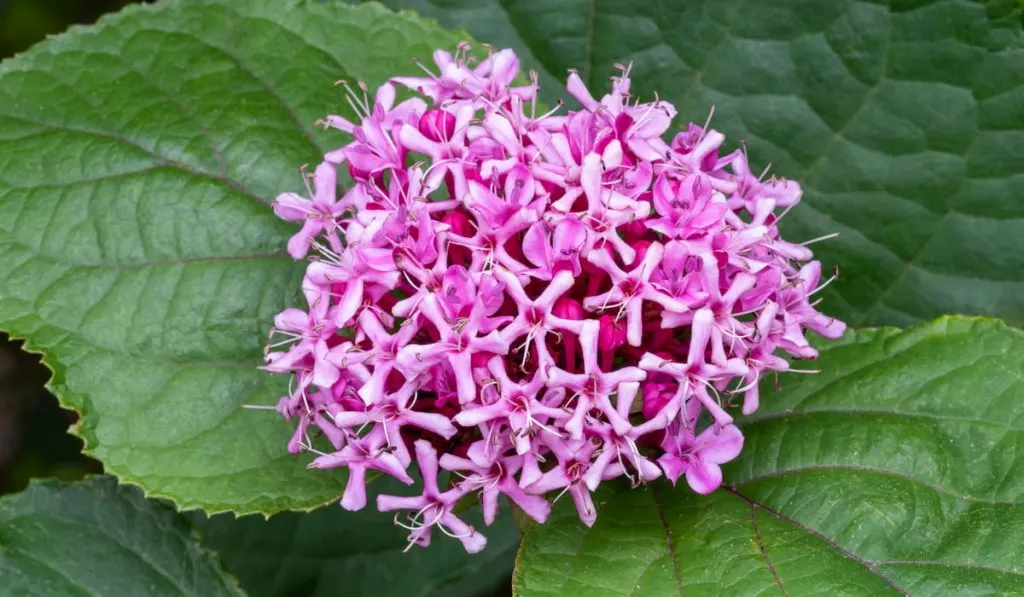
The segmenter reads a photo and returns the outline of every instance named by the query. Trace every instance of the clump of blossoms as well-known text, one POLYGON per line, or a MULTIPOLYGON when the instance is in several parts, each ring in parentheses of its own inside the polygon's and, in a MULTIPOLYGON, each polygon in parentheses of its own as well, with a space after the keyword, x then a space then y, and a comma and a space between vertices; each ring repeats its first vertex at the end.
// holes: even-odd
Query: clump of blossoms
POLYGON ((302 285, 308 307, 287 309, 276 317, 265 369, 293 375, 291 390, 276 408, 297 425, 288 451, 314 453, 310 469, 347 468, 349 477, 340 505, 352 511, 366 507, 366 474, 373 470, 409 484, 414 460, 423 481, 420 496, 378 495, 375 505, 409 530, 409 544, 429 545, 434 528, 461 541, 470 553, 485 548, 486 538, 456 515, 456 504, 465 498, 481 500, 485 524, 493 523, 502 494, 536 521, 545 522, 552 502, 568 492, 584 524, 593 525, 597 514, 591 495, 601 482, 623 476, 636 485, 664 476, 674 483, 682 476, 697 493, 711 493, 722 483, 721 465, 739 456, 744 440, 728 409, 741 398, 744 415, 759 408, 758 383, 768 372, 792 370, 780 351, 799 359, 816 358, 804 330, 835 339, 845 325, 816 311, 821 269, 806 246, 781 239, 777 222, 801 197, 798 183, 753 174, 743 151, 722 155, 723 134, 692 124, 669 142, 662 140, 677 111, 666 101, 639 102, 630 93, 629 67, 612 79, 612 92, 597 101, 573 71, 566 88, 582 107, 579 111, 537 113, 537 82, 517 87, 518 59, 511 50, 496 52, 475 66, 462 46, 457 53, 435 52, 437 75, 393 78, 369 97, 345 85, 358 122, 331 115, 323 123, 352 137, 316 167, 307 197, 285 192, 274 203, 275 214, 303 226, 287 245, 293 258, 311 260, 302 285), (396 85, 423 95, 396 104, 396 85), (346 169, 354 184, 339 190, 338 169, 346 169), (326 438, 326 453, 312 445, 316 435, 326 438))

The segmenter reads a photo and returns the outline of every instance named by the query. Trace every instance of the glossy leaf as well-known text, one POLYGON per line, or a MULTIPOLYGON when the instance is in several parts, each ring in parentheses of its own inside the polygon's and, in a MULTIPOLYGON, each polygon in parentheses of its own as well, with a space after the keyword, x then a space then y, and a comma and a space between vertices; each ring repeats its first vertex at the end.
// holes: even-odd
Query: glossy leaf
POLYGON ((784 231, 792 240, 806 240, 837 232, 841 237, 813 246, 825 264, 839 264, 843 278, 830 288, 830 310, 855 325, 906 324, 951 312, 996 315, 1018 325, 1024 323, 1024 36, 1020 1, 908 0, 889 2, 850 0, 816 3, 803 0, 453 0, 385 0, 389 6, 414 9, 449 26, 465 26, 477 39, 518 49, 526 67, 540 70, 548 104, 563 92, 553 88, 574 67, 598 94, 607 90, 614 63, 633 63, 634 91, 644 98, 656 92, 679 107, 681 120, 703 123, 714 105, 714 123, 735 143, 745 140, 753 164, 774 164, 773 173, 804 182, 807 201, 784 219, 784 231))
POLYGON ((143 498, 138 488, 120 486, 110 477, 92 477, 80 483, 68 484, 52 481, 35 481, 24 492, 0 498, 0 584, 5 595, 32 596, 135 595, 160 596, 201 595, 211 597, 244 595, 233 578, 226 574, 213 554, 201 548, 188 522, 168 505, 143 498))
POLYGON ((783 391, 763 390, 761 411, 741 424, 747 441, 740 459, 725 471, 727 487, 708 497, 696 496, 682 481, 678 488, 659 482, 645 489, 610 491, 601 496, 598 521, 590 531, 580 524, 571 504, 558 508, 549 524, 530 527, 520 552, 515 582, 519 597, 566 596, 762 595, 1020 595, 1024 570, 1024 402, 1024 332, 991 320, 949 317, 904 331, 885 329, 850 334, 843 342, 825 347, 816 365, 822 374, 782 377, 783 391))
POLYGON ((283 253, 293 227, 275 218, 268 205, 279 191, 303 189, 299 167, 345 141, 343 135, 314 131, 313 121, 331 111, 347 113, 348 107, 334 81, 345 78, 378 84, 390 75, 417 70, 409 60, 460 39, 411 14, 394 15, 382 7, 255 0, 228 3, 200 0, 129 8, 94 27, 74 29, 0 65, 0 327, 29 340, 28 348, 44 352, 54 375, 51 387, 66 406, 79 410, 87 453, 103 461, 108 472, 186 507, 249 512, 313 507, 338 496, 344 479, 337 473, 305 471, 305 460, 284 452, 290 429, 273 413, 242 410, 241 403, 273 405, 282 393, 284 380, 256 370, 274 313, 294 303, 304 267, 283 253))
MULTIPOLYGON (((505 507, 492 527, 483 528, 478 506, 466 514, 467 520, 488 536, 488 547, 479 554, 467 554, 459 542, 435 531, 430 548, 413 547, 406 553, 406 531, 396 526, 392 514, 373 511, 347 512, 335 503, 309 513, 280 513, 267 520, 254 516, 239 518, 224 514, 208 518, 199 514, 192 515, 202 533, 204 545, 217 551, 226 565, 252 597, 277 597, 282 596, 327 597, 342 595, 349 597, 491 597, 499 586, 507 586, 520 536, 510 512, 505 507)), ((372 492, 408 495, 414 491, 389 477, 373 482, 372 492)))

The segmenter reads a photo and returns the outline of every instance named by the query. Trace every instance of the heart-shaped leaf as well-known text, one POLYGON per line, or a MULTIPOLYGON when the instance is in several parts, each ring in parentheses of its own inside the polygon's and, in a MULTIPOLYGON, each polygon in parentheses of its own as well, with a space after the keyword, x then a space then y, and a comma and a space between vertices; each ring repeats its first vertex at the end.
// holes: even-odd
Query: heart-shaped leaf
POLYGON ((92 477, 80 483, 64 484, 53 481, 34 482, 24 492, 0 498, 0 584, 5 595, 33 596, 128 595, 164 596, 199 595, 212 597, 244 595, 234 580, 222 570, 215 556, 201 548, 187 520, 166 505, 144 498, 136 487, 119 487, 110 477, 92 477))
POLYGON ((843 342, 823 347, 817 376, 784 376, 782 392, 763 391, 762 411, 741 423, 746 440, 742 457, 726 471, 727 487, 708 497, 696 496, 688 487, 657 483, 645 489, 610 491, 600 498, 598 523, 590 530, 580 523, 570 503, 557 509, 549 524, 530 527, 521 548, 515 582, 520 597, 559 596, 574 597, 754 594, 825 595, 1019 595, 1024 567, 1024 333, 991 320, 947 318, 903 331, 884 329, 849 334, 843 342))
POLYGON ((746 141, 753 164, 774 162, 773 173, 803 181, 807 200, 782 221, 788 237, 800 241, 838 232, 841 237, 813 246, 824 263, 840 265, 843 278, 830 288, 832 310, 854 325, 907 324, 951 312, 996 315, 1016 324, 1024 323, 1024 34, 1020 1, 904 0, 898 2, 775 0, 601 0, 385 0, 392 7, 413 8, 448 25, 465 26, 478 39, 518 49, 526 67, 539 69, 549 104, 563 92, 551 84, 564 81, 566 69, 575 68, 595 92, 605 92, 615 64, 633 62, 634 92, 646 98, 656 92, 679 107, 681 123, 705 121, 712 106, 716 107, 714 122, 733 142, 746 141))
MULTIPOLYGON (((236 518, 227 513, 208 518, 198 513, 191 515, 202 533, 204 545, 218 552, 228 569, 237 576, 251 597, 275 597, 283 595, 301 595, 305 597, 443 597, 492 597, 499 586, 507 585, 519 539, 519 533, 508 509, 504 507, 493 526, 484 528, 478 506, 465 514, 468 521, 482 531, 489 538, 487 548, 479 554, 468 554, 459 542, 437 532, 429 548, 413 547, 407 551, 406 532, 396 525, 392 514, 367 511, 347 512, 335 503, 309 513, 281 512, 268 520, 255 516, 236 518)), ((414 491, 387 476, 373 482, 371 493, 407 495, 414 491)))
POLYGON ((268 203, 281 191, 302 189, 299 166, 319 161, 323 151, 343 143, 343 136, 313 131, 312 122, 329 111, 347 113, 343 94, 331 84, 344 78, 380 84, 389 75, 414 72, 411 56, 427 57, 436 47, 452 47, 460 39, 411 14, 394 15, 382 7, 261 0, 230 2, 191 0, 131 8, 90 28, 76 28, 0 66, 0 326, 44 353, 54 373, 51 387, 66 406, 79 410, 87 453, 103 461, 108 472, 186 507, 247 512, 305 508, 328 502, 341 493, 343 477, 330 473, 309 474, 303 460, 285 453, 289 430, 274 413, 243 411, 241 403, 273 405, 282 394, 282 381, 256 369, 274 313, 294 303, 304 267, 283 253, 292 227, 273 216, 268 203))

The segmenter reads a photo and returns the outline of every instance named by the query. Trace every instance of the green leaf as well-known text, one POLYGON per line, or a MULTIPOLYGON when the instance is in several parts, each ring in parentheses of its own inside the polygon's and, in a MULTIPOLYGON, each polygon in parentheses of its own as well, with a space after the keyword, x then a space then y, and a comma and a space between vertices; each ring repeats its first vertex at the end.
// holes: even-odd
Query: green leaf
POLYGON ((345 478, 339 473, 305 471, 305 460, 284 453, 290 427, 273 413, 242 410, 241 403, 273 405, 284 390, 284 380, 256 370, 274 313, 296 301, 304 264, 293 262, 283 250, 295 227, 275 218, 268 205, 278 192, 302 189, 299 167, 344 142, 344 135, 314 131, 313 121, 329 112, 348 112, 335 80, 348 78, 378 84, 392 74, 416 72, 410 57, 427 57, 435 47, 452 47, 460 38, 410 14, 396 15, 379 6, 350 7, 275 0, 218 1, 192 0, 131 8, 90 28, 76 28, 0 66, 0 328, 30 339, 29 349, 44 352, 54 375, 51 387, 66 406, 79 410, 87 453, 103 461, 108 472, 186 507, 247 512, 310 508, 338 496, 345 478))
POLYGON ((567 68, 577 68, 596 94, 606 92, 614 63, 634 62, 634 91, 648 99, 656 91, 679 108, 681 121, 704 122, 712 106, 716 107, 714 123, 735 143, 746 141, 753 164, 774 163, 773 172, 805 184, 805 203, 785 217, 784 234, 798 242, 838 231, 841 237, 813 246, 825 264, 839 263, 843 278, 829 289, 828 309, 855 325, 908 324, 951 312, 994 315, 1024 325, 1024 34, 1019 0, 930 0, 809 2, 805 0, 600 0, 386 0, 389 6, 416 9, 447 24, 465 26, 477 39, 519 49, 525 67, 544 71, 545 99, 552 104, 551 81, 564 81, 567 68))
MULTIPOLYGON (((219 552, 226 565, 252 597, 278 597, 282 596, 331 597, 341 594, 350 597, 462 597, 491 596, 500 585, 507 586, 519 537, 511 512, 504 508, 493 526, 484 529, 478 507, 459 515, 486 534, 489 546, 480 554, 468 555, 459 542, 435 531, 430 548, 414 547, 405 554, 407 532, 395 525, 393 514, 370 511, 348 512, 333 504, 306 514, 287 512, 276 515, 267 520, 254 516, 239 518, 224 514, 208 518, 199 514, 192 515, 204 537, 204 545, 219 552)), ((409 496, 413 490, 389 478, 381 478, 373 483, 371 492, 409 496)))
POLYGON ((80 483, 66 484, 53 481, 34 481, 24 492, 0 498, 0 581, 4 594, 30 597, 143 595, 154 597, 166 595, 240 596, 244 594, 233 579, 223 571, 214 556, 200 547, 187 521, 168 506, 143 498, 138 488, 120 486, 110 477, 92 477, 80 483))
POLYGON ((884 329, 849 334, 843 342, 823 347, 816 375, 784 375, 782 392, 763 391, 761 412, 741 423, 747 440, 741 458, 726 470, 727 487, 708 497, 697 496, 682 482, 675 489, 663 482, 638 490, 609 491, 599 496, 598 521, 589 531, 579 522, 571 504, 560 505, 547 525, 534 525, 525 536, 514 581, 519 597, 564 596, 771 594, 808 595, 1023 595, 1024 581, 1024 332, 987 319, 945 318, 904 331, 884 329))

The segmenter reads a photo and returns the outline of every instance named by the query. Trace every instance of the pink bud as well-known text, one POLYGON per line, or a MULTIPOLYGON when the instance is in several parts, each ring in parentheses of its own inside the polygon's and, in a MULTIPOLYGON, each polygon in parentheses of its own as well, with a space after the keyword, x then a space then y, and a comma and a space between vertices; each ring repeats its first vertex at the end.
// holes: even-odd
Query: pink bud
POLYGON ((441 142, 448 141, 454 133, 456 124, 456 119, 454 115, 442 109, 430 109, 423 113, 418 122, 418 128, 419 132, 429 139, 435 142, 441 142))
POLYGON ((675 392, 674 384, 670 382, 647 382, 642 385, 643 401, 643 405, 642 412, 643 416, 649 419, 657 415, 671 400, 675 392))
POLYGON ((584 311, 580 302, 570 298, 560 298, 554 304, 552 310, 553 315, 564 319, 573 320, 582 320, 584 317, 584 311))
POLYGON ((624 239, 635 246, 635 243, 639 241, 647 234, 647 227, 643 221, 639 220, 626 224, 619 229, 624 239))
POLYGON ((460 211, 453 211, 443 215, 441 221, 450 226, 450 230, 455 234, 462 236, 472 236, 473 229, 470 217, 460 211))
POLYGON ((603 351, 612 351, 625 344, 627 335, 625 321, 617 321, 613 315, 605 314, 599 318, 600 325, 598 339, 598 346, 603 351))

